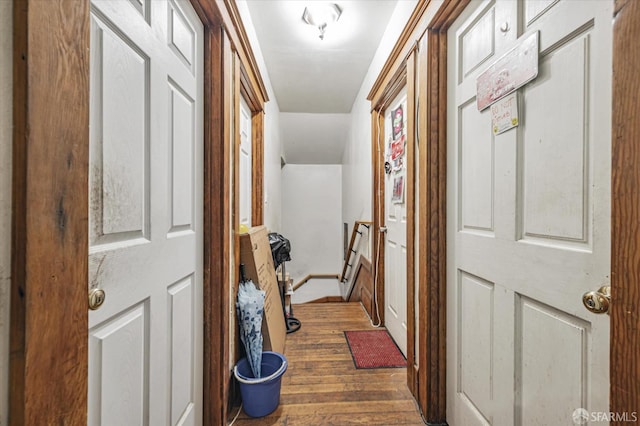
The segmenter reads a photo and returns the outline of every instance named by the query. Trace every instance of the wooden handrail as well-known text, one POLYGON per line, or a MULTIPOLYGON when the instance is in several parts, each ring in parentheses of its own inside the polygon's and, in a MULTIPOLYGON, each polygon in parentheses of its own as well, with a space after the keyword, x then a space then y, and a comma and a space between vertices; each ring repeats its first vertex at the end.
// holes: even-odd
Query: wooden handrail
POLYGON ((291 288, 295 291, 296 290, 307 282, 312 279, 338 279, 338 275, 336 274, 309 274, 291 288))
POLYGON ((351 237, 347 253, 341 276, 340 277, 340 282, 345 282, 345 279, 348 268, 352 266, 349 262, 350 262, 352 254, 354 254, 353 245, 355 244, 356 234, 363 234, 359 230, 360 226, 364 226, 368 228, 372 225, 372 221, 355 221, 351 236, 351 237))
POLYGON ((356 252, 353 248, 357 234, 362 234, 363 233, 359 230, 361 225, 368 228, 372 225, 372 221, 355 221, 353 228, 345 262, 343 268, 341 276, 334 274, 309 274, 291 288, 295 291, 311 279, 339 279, 340 282, 344 282, 348 268, 352 266, 349 262, 350 262, 352 256, 356 252))

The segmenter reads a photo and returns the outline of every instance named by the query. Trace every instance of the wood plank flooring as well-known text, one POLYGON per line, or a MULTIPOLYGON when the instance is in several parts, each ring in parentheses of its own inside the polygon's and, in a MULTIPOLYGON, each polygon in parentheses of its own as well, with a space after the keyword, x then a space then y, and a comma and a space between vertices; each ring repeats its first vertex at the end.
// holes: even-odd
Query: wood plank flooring
POLYGON ((287 335, 285 354, 289 363, 288 369, 282 379, 281 397, 279 406, 273 414, 262 418, 254 419, 241 412, 234 425, 302 425, 306 426, 327 425, 424 425, 414 400, 406 385, 406 368, 356 369, 344 335, 344 331, 373 329, 363 308, 359 303, 329 303, 294 305, 294 316, 301 321, 302 327, 297 332, 287 335))

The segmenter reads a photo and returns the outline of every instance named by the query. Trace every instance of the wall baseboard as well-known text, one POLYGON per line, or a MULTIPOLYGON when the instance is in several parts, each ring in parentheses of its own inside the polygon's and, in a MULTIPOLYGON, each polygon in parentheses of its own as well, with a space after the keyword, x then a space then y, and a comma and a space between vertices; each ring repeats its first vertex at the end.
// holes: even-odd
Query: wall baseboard
POLYGON ((345 302, 342 298, 341 296, 326 296, 321 298, 312 300, 307 302, 304 302, 304 304, 311 303, 343 303, 345 302))

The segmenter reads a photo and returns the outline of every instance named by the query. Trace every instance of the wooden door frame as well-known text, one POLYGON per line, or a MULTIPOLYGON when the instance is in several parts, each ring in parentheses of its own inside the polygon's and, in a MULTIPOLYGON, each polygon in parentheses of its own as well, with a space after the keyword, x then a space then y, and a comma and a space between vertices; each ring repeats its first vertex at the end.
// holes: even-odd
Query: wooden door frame
MULTIPOLYGON (((377 90, 389 84, 393 71, 406 57, 410 40, 421 40, 417 56, 416 81, 418 101, 418 134, 420 147, 416 176, 419 190, 416 215, 418 222, 418 275, 419 287, 418 300, 419 320, 416 326, 419 350, 415 382, 408 382, 427 423, 431 425, 446 425, 446 189, 447 57, 447 30, 468 4, 470 0, 444 0, 427 26, 426 32, 416 38, 416 30, 411 24, 414 14, 397 42, 369 96, 372 100, 377 90), (426 140, 426 149, 422 149, 422 140, 426 140)), ((640 66, 640 55, 634 53, 640 51, 640 4, 633 0, 615 0, 613 47, 612 199, 612 266, 611 281, 613 298, 611 312, 610 411, 618 413, 636 413, 640 406, 640 279, 640 230, 636 225, 640 218, 636 207, 640 201, 640 147, 637 142, 640 137, 640 103, 637 98, 640 82, 637 70, 640 66)), ((374 218, 376 210, 376 196, 380 183, 379 164, 374 148, 373 153, 374 218)), ((374 107, 372 114, 372 138, 375 142, 378 116, 374 107)), ((423 2, 415 8, 426 7, 423 2)))
POLYGON ((640 231, 637 226, 640 219, 637 207, 640 202, 640 116, 640 103, 637 96, 640 91, 640 79, 638 73, 640 59, 640 4, 633 0, 616 0, 614 8, 613 45, 612 172, 612 233, 611 278, 612 293, 610 363, 610 411, 617 413, 629 413, 640 410, 640 231))
MULTIPOLYGON (((251 225, 256 226, 263 225, 264 221, 263 182, 264 172, 264 103, 270 99, 265 98, 266 94, 261 93, 252 85, 246 68, 236 53, 239 67, 237 71, 237 88, 236 97, 245 99, 251 113, 252 165, 252 176, 251 225)), ((236 125, 238 146, 240 143, 240 125, 239 120, 236 125)), ((236 162, 236 166, 239 170, 239 162, 236 162)), ((237 117, 239 117, 239 108, 237 117)), ((239 188, 237 192, 239 195, 239 188)))
MULTIPOLYGON (((251 213, 251 226, 258 226, 263 224, 263 205, 264 147, 263 133, 265 93, 260 92, 252 83, 245 65, 236 51, 233 55, 233 98, 238 101, 233 103, 234 155, 234 194, 233 201, 235 214, 233 218, 234 240, 234 265, 240 264, 240 156, 241 133, 240 120, 241 110, 240 99, 244 98, 251 113, 251 164, 251 182, 252 186, 251 213)), ((236 340, 237 322, 231 321, 232 330, 231 337, 236 340)), ((240 354, 239 347, 235 347, 234 355, 234 362, 240 354)), ((238 280, 234 280, 232 287, 235 294, 237 290, 238 280)), ((231 395, 233 400, 236 395, 231 395)), ((231 3, 235 8, 235 2, 231 3)))
MULTIPOLYGON (((640 65, 640 55, 632 53, 640 51, 640 4, 632 0, 615 0, 613 38, 612 173, 611 282, 613 298, 611 312, 610 412, 619 413, 637 413, 640 407, 640 261, 640 231, 636 225, 640 217, 636 207, 640 201, 640 147, 637 142, 640 137, 640 104, 637 98, 640 82, 637 70, 640 65)), ((425 295, 420 295, 421 312, 426 311, 425 322, 418 325, 420 336, 428 336, 420 346, 432 348, 423 361, 430 371, 420 370, 420 396, 419 403, 428 424, 446 424, 446 173, 447 63, 447 30, 468 4, 467 0, 443 8, 428 27, 429 59, 428 120, 431 160, 427 162, 427 178, 434 190, 430 191, 433 208, 419 213, 429 224, 429 230, 421 228, 420 240, 432 247, 440 247, 428 261, 439 266, 420 275, 425 277, 425 295)))
MULTIPOLYGON (((235 0, 215 0, 221 12, 225 27, 232 26, 234 30, 231 34, 232 44, 239 47, 234 51, 234 73, 233 90, 234 96, 233 117, 239 117, 240 97, 243 96, 252 114, 252 209, 252 226, 258 226, 264 224, 264 105, 269 99, 267 91, 259 71, 258 66, 241 19, 235 0)), ((239 120, 233 119, 234 137, 239 147, 240 129, 239 120)), ((235 182, 234 186, 235 200, 239 192, 238 180, 240 176, 236 173, 234 177, 235 182)), ((236 148, 234 163, 237 171, 239 168, 239 152, 236 148)), ((239 228, 239 219, 234 219, 234 228, 237 236, 239 228)), ((238 201, 234 202, 236 211, 240 211, 238 201)), ((236 249, 236 259, 239 260, 239 249, 236 249)), ((239 237, 236 237, 236 248, 239 243, 239 237)))
POLYGON ((414 384, 414 369, 410 367, 415 365, 415 270, 414 266, 415 234, 414 226, 415 222, 414 160, 415 126, 415 87, 414 82, 415 54, 413 50, 382 91, 372 99, 373 109, 371 113, 372 131, 372 160, 373 194, 372 199, 373 225, 372 242, 374 249, 373 271, 375 295, 373 303, 379 308, 372 310, 372 321, 385 325, 385 234, 379 231, 385 223, 385 153, 385 115, 392 102, 406 86, 407 94, 407 107, 405 118, 407 124, 406 147, 405 196, 407 214, 406 237, 407 250, 406 255, 406 266, 407 272, 406 289, 407 335, 407 380, 409 384, 414 384))
MULTIPOLYGON (((241 133, 240 120, 241 110, 240 99, 244 98, 251 112, 252 166, 252 173, 251 177, 252 185, 251 216, 252 226, 258 226, 263 224, 263 204, 264 148, 263 133, 265 93, 261 92, 251 83, 246 67, 237 51, 232 54, 233 80, 233 99, 232 103, 233 113, 232 123, 234 134, 232 144, 234 148, 234 167, 233 198, 234 212, 238 213, 233 215, 234 243, 234 265, 240 265, 240 155, 241 133)), ((234 316, 230 324, 231 329, 229 335, 236 342, 239 338, 236 332, 238 326, 234 316)), ((232 356, 231 362, 235 363, 241 354, 239 345, 235 345, 232 356)), ((233 404, 238 394, 234 386, 228 399, 229 404, 233 404)), ((232 278, 231 286, 233 293, 237 293, 239 280, 232 278)), ((235 7, 235 2, 231 4, 235 7)))
MULTIPOLYGON (((87 424, 88 359, 88 327, 87 300, 88 258, 89 96, 90 1, 65 0, 46 2, 34 0, 14 0, 13 105, 14 117, 13 154, 11 319, 10 332, 10 424, 87 424)), ((232 91, 232 53, 236 52, 245 71, 245 78, 262 100, 267 100, 266 91, 234 2, 229 0, 190 0, 204 25, 204 238, 203 287, 204 293, 203 424, 225 424, 227 416, 230 384, 229 326, 230 285, 235 274, 230 269, 233 239, 231 195, 232 187, 232 110, 239 101, 232 91)))
MULTIPOLYGON (((439 285, 445 278, 445 233, 439 229, 445 226, 446 202, 444 198, 446 187, 433 180, 446 164, 440 144, 444 137, 432 123, 443 119, 437 108, 438 96, 438 75, 429 70, 439 67, 432 54, 434 48, 433 23, 459 12, 460 5, 464 6, 468 0, 419 0, 414 10, 386 61, 367 98, 372 102, 372 195, 373 229, 378 231, 383 222, 384 202, 384 153, 377 153, 379 130, 384 134, 384 110, 406 83, 407 89, 407 109, 408 125, 406 190, 407 198, 407 384, 417 401, 426 421, 438 417, 433 415, 435 400, 444 409, 445 395, 439 395, 440 381, 447 379, 444 373, 446 350, 444 338, 439 331, 446 318, 443 311, 432 305, 440 300, 444 288, 439 285), (416 297, 418 304, 418 322, 415 321, 416 297), (416 134, 420 150, 415 153, 416 134), (416 154, 419 167, 415 169, 416 154), (416 295, 416 281, 419 288, 416 295)), ((377 250, 380 233, 374 231, 372 238, 374 258, 373 264, 378 307, 384 303, 384 245, 377 250), (375 259, 380 263, 376 268, 375 259)))
POLYGON ((88 318, 87 309, 88 245, 89 36, 89 3, 69 1, 63 3, 14 1, 13 167, 12 208, 12 260, 10 350, 10 421, 12 425, 35 424, 86 424, 87 398, 88 318))
POLYGON ((425 109, 420 118, 425 124, 419 126, 426 131, 427 147, 420 152, 420 162, 422 166, 419 172, 422 198, 419 207, 419 223, 424 224, 419 230, 420 252, 423 260, 419 265, 419 300, 420 312, 418 328, 420 351, 419 365, 418 376, 418 391, 417 400, 424 417, 429 425, 446 425, 446 327, 447 323, 446 300, 446 256, 447 246, 446 235, 447 217, 446 213, 447 113, 447 30, 471 0, 445 1, 427 27, 425 42, 428 46, 422 61, 426 64, 426 92, 419 95, 424 96, 425 109))

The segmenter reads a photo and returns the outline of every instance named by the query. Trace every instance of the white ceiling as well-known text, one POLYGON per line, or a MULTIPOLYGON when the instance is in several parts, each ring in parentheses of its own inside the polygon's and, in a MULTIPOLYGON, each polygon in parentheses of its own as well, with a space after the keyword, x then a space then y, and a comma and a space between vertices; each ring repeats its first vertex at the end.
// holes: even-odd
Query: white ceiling
POLYGON ((328 28, 324 40, 319 39, 317 29, 303 22, 302 17, 306 4, 320 0, 248 0, 247 4, 267 68, 270 80, 281 112, 302 114, 282 114, 281 123, 284 156, 288 163, 303 164, 340 164, 343 148, 348 136, 348 120, 343 115, 349 113, 383 34, 398 0, 333 0, 344 10, 338 22, 328 28), (311 117, 310 113, 325 115, 315 118, 311 117), (307 126, 306 135, 299 132, 307 126))

